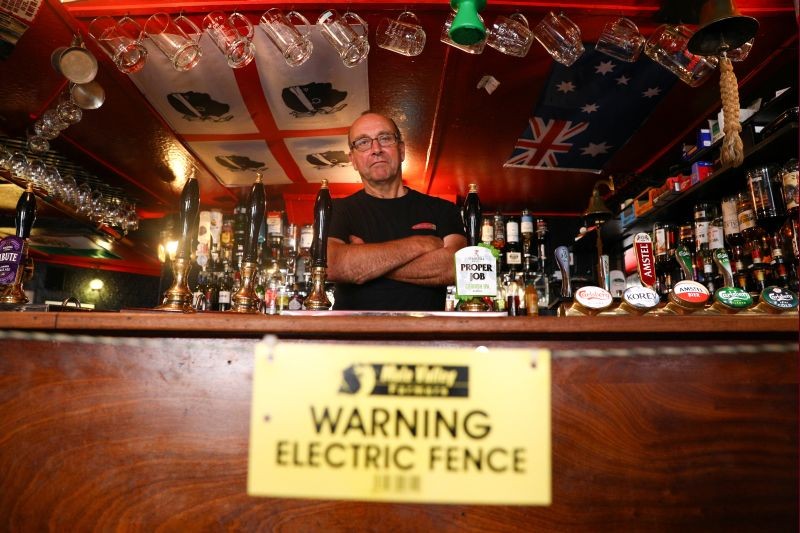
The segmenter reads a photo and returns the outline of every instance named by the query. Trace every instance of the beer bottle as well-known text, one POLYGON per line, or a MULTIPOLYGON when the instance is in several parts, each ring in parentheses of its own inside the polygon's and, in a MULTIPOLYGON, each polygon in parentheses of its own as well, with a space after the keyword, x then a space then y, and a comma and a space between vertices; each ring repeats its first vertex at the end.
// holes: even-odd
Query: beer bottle
POLYGON ((227 261, 224 265, 223 272, 219 285, 218 301, 217 310, 220 311, 228 311, 231 307, 231 297, 233 282, 229 272, 230 267, 227 261))
POLYGON ((482 218, 481 207, 478 195, 478 189, 476 184, 470 184, 468 193, 465 199, 462 209, 462 216, 468 242, 468 246, 476 246, 480 242, 481 234, 481 228, 482 218))

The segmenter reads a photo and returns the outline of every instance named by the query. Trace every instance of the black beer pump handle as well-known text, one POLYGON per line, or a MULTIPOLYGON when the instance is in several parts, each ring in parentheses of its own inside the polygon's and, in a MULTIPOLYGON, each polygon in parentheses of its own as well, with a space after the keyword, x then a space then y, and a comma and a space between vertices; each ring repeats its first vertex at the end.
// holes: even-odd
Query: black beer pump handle
POLYGON ((258 238, 261 227, 263 224, 266 211, 266 196, 261 173, 257 173, 256 180, 251 189, 247 211, 247 230, 244 253, 244 261, 253 262, 257 261, 258 249, 258 238))
POLYGON ((193 233, 197 228, 199 212, 199 185, 193 174, 187 181, 182 191, 180 202, 179 222, 180 234, 179 244, 176 257, 185 258, 191 254, 191 246, 193 233))
POLYGON ((19 198, 16 208, 15 224, 16 230, 16 236, 23 239, 27 239, 30 235, 37 213, 36 199, 30 184, 19 198))
POLYGON ((314 210, 314 234, 311 248, 312 266, 327 268, 327 240, 329 231, 332 209, 332 202, 328 186, 328 181, 323 179, 315 201, 314 210))

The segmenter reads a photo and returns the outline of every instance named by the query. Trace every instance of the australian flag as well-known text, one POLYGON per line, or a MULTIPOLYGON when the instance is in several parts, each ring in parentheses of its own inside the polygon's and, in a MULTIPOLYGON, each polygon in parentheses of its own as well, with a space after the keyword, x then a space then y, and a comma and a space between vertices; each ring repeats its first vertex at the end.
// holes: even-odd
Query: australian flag
POLYGON ((677 77, 642 54, 636 63, 626 63, 596 51, 587 44, 585 53, 570 68, 555 62, 542 96, 528 120, 528 126, 517 141, 511 156, 503 165, 509 167, 580 171, 599 173, 614 152, 623 146, 674 84, 677 77))

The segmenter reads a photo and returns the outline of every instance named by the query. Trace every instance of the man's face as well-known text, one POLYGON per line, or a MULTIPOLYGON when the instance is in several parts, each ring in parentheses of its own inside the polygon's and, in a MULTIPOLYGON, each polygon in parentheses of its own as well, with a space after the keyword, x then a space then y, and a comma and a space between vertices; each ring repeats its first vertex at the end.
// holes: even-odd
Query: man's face
MULTIPOLYGON (((404 159, 404 145, 401 140, 392 146, 384 147, 380 145, 378 141, 374 140, 368 150, 362 152, 352 147, 349 155, 351 163, 361 176, 363 180, 372 184, 378 184, 390 182, 396 179, 401 179, 400 165, 404 159)), ((382 116, 374 114, 360 116, 351 126, 349 139, 351 143, 360 138, 376 138, 381 134, 395 134, 396 132, 391 121, 382 116)))

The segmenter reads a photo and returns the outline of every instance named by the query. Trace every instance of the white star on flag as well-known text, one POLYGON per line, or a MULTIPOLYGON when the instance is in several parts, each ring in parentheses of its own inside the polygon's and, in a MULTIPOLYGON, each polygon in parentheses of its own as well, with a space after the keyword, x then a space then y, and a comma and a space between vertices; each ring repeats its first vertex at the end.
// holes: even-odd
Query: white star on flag
POLYGON ((593 103, 594 104, 588 104, 582 107, 581 108, 581 112, 582 111, 589 114, 598 111, 599 107, 598 105, 593 103))
POLYGON ((616 78, 617 84, 620 85, 627 85, 631 78, 628 77, 624 75, 623 75, 618 78, 616 78))
POLYGON ((603 61, 595 67, 595 73, 604 75, 612 71, 615 67, 612 61, 603 61))
POLYGON ((593 157, 598 155, 607 153, 611 146, 604 142, 597 144, 590 142, 588 146, 581 148, 582 155, 589 155, 593 157))
POLYGON ((559 92, 568 93, 574 91, 576 87, 572 82, 568 81, 563 81, 556 85, 557 89, 559 92))
POLYGON ((657 87, 652 87, 654 88, 649 88, 645 91, 641 95, 646 98, 651 98, 660 94, 661 90, 661 89, 657 87))

